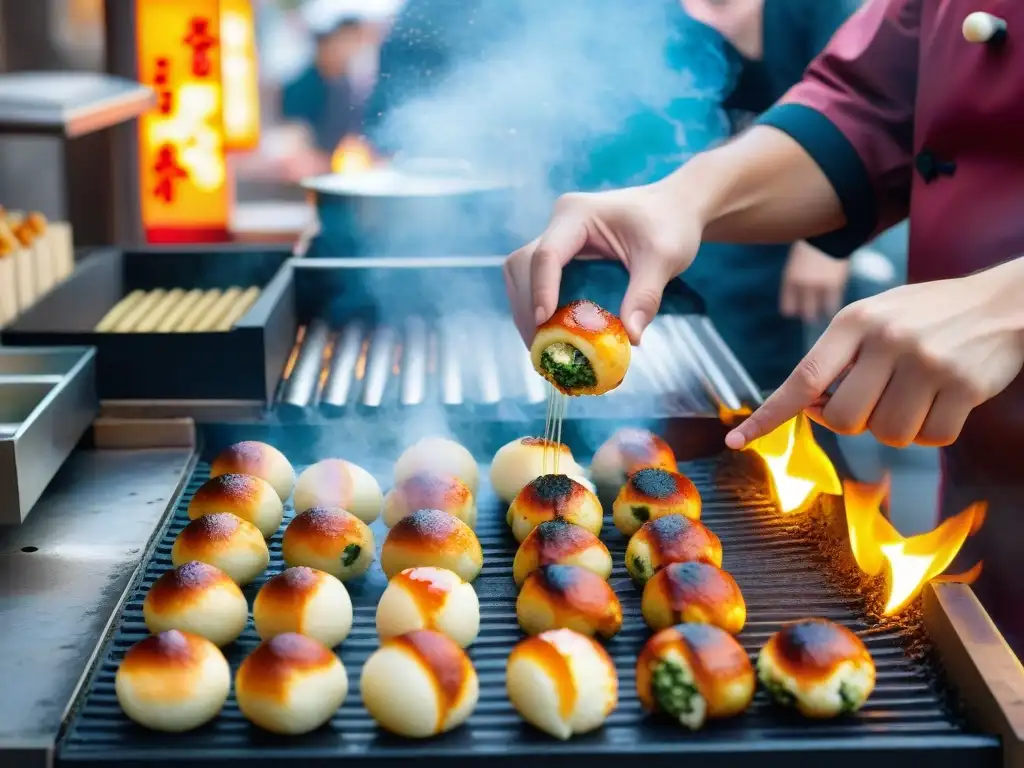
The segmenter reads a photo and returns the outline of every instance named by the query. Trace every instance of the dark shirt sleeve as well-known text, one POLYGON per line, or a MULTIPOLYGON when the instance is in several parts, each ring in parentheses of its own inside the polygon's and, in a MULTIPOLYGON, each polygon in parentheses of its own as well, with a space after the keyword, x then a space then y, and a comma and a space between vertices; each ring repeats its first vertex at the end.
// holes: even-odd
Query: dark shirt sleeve
POLYGON ((847 256, 878 233, 907 217, 913 165, 913 116, 916 97, 921 4, 928 0, 872 0, 846 22, 808 69, 805 77, 757 122, 785 132, 801 144, 822 169, 838 195, 847 221, 843 228, 809 242, 835 256, 847 256))
POLYGON ((283 86, 282 91, 281 112, 283 118, 289 121, 303 122, 311 125, 316 121, 317 109, 317 90, 313 81, 314 72, 311 67, 303 72, 297 77, 283 86))
POLYGON ((810 8, 810 43, 808 64, 826 48, 836 33, 859 9, 863 4, 865 0, 815 0, 810 8))

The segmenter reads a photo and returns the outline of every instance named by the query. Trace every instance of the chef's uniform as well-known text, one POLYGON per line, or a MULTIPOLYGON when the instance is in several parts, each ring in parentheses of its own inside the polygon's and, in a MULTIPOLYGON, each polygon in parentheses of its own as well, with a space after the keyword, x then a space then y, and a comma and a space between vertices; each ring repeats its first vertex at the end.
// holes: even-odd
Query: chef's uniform
MULTIPOLYGON (((759 121, 785 132, 801 144, 826 173, 844 208, 847 225, 812 242, 831 254, 849 254, 881 230, 910 215, 909 281, 918 282, 958 277, 1024 255, 1024 3, 1019 0, 871 0, 849 21, 806 72, 805 78, 759 121)), ((981 532, 967 543, 961 562, 984 557, 984 572, 974 588, 1019 656, 1024 649, 1024 446, 1024 379, 1021 375, 1004 393, 973 411, 957 444, 943 451, 942 516, 953 515, 973 500, 988 500, 990 514, 981 532)))

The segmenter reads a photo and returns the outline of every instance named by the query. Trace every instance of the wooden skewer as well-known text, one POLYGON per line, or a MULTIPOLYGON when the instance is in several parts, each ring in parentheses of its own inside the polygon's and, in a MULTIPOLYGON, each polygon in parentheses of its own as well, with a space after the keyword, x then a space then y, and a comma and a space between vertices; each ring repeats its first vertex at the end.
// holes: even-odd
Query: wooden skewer
POLYGON ((180 323, 203 296, 204 292, 198 289, 192 289, 185 294, 161 320, 154 329, 155 332, 161 333, 174 332, 180 323))
POLYGON ((219 298, 213 303, 203 317, 201 317, 192 329, 195 332, 207 332, 215 329, 224 315, 228 312, 240 296, 242 292, 241 288, 235 287, 231 287, 223 292, 219 298))
POLYGON ((218 331, 228 331, 232 329, 234 325, 251 307, 259 297, 261 293, 261 289, 257 287, 249 287, 241 296, 231 309, 221 320, 216 329, 218 331))
POLYGON ((173 289, 165 294, 162 298, 134 328, 134 332, 143 333, 153 332, 164 318, 185 295, 184 289, 173 289))
POLYGON ((124 333, 133 332, 135 328, 159 302, 167 292, 163 289, 155 289, 148 292, 144 298, 131 310, 125 315, 115 328, 115 332, 120 333, 124 333))
POLYGON ((145 292, 141 290, 135 290, 130 293, 119 301, 114 307, 109 310, 95 327, 95 332, 110 332, 131 309, 140 301, 144 298, 145 292))
POLYGON ((200 322, 203 317, 220 297, 221 291, 217 289, 212 289, 205 292, 204 294, 181 321, 175 330, 177 332, 191 332, 195 329, 195 325, 200 322))

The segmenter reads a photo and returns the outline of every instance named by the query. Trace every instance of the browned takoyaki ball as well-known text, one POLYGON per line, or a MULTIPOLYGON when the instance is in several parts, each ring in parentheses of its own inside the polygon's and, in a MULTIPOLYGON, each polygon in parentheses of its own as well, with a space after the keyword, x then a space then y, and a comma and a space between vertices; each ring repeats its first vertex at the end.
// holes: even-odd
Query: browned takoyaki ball
POLYGON ((516 609, 520 625, 527 634, 534 635, 552 629, 568 628, 589 636, 613 637, 622 627, 622 610, 619 600, 607 581, 591 571, 576 565, 547 565, 539 568, 527 577, 517 600, 516 609))
POLYGON ((714 565, 699 562, 672 563, 654 575, 644 587, 641 608, 644 619, 653 630, 661 630, 678 623, 705 623, 717 626, 733 634, 738 634, 743 628, 746 618, 746 606, 739 587, 732 576, 714 565))
POLYGON ((699 729, 706 720, 732 717, 743 713, 751 703, 756 687, 754 669, 745 650, 732 635, 714 625, 690 623, 677 625, 660 631, 650 638, 639 654, 636 669, 636 686, 638 697, 647 711, 665 713, 693 731, 699 729))
POLYGON ((608 580, 612 570, 612 558, 607 548, 593 532, 560 518, 541 523, 528 534, 519 547, 513 563, 513 576, 517 586, 521 586, 529 574, 541 566, 558 564, 582 566, 608 580))
POLYGON ((626 568, 635 581, 642 585, 659 570, 670 563, 695 561, 708 563, 720 567, 722 562, 722 547, 719 538, 699 521, 690 519, 680 515, 668 515, 645 523, 630 539, 626 552, 626 568))
POLYGON ((662 469, 650 468, 640 470, 630 475, 613 504, 613 520, 617 529, 625 536, 632 536, 644 522, 667 515, 678 514, 699 521, 701 513, 701 499, 695 484, 684 475, 662 469))

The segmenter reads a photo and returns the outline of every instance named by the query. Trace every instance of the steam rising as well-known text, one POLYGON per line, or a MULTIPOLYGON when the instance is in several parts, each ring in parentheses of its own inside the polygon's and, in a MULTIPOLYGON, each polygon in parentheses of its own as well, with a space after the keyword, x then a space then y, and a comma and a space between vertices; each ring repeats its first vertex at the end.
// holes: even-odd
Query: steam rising
MULTIPOLYGON (((521 241, 534 237, 558 194, 582 186, 596 188, 646 183, 666 174, 690 156, 726 134, 726 123, 717 106, 734 73, 717 34, 684 16, 676 0, 463 0, 464 14, 451 16, 451 3, 410 0, 408 28, 398 27, 396 44, 451 46, 454 62, 440 77, 431 77, 429 56, 415 82, 384 116, 374 138, 384 148, 410 158, 446 158, 466 162, 479 176, 506 178, 523 188, 499 222, 521 241), (480 42, 469 45, 464 35, 480 42)), ((400 90, 400 82, 383 86, 400 90)))
MULTIPOLYGON (((727 134, 727 122, 718 105, 736 73, 718 34, 684 16, 676 0, 410 0, 394 34, 395 59, 418 57, 413 70, 385 72, 388 110, 371 114, 373 142, 407 169, 441 167, 476 178, 507 180, 517 188, 486 203, 444 198, 391 215, 374 248, 376 254, 416 252, 426 255, 452 255, 443 235, 457 230, 465 241, 489 243, 491 252, 528 241, 542 229, 555 198, 565 191, 626 186, 654 181, 727 134), (453 59, 443 71, 431 48, 449 49, 453 59)), ((345 444, 345 456, 359 462, 351 447, 365 445, 394 459, 402 449, 428 435, 449 436, 467 445, 478 457, 489 456, 508 439, 543 432, 543 412, 526 406, 500 426, 482 428, 469 413, 455 423, 442 406, 427 405, 401 415, 396 431, 391 420, 346 425, 344 434, 325 431, 317 435, 317 454, 330 456, 345 444)), ((345 292, 345 307, 391 321, 415 305, 450 315, 458 305, 475 311, 483 296, 490 311, 506 311, 478 274, 445 270, 445 286, 427 286, 411 280, 397 287, 389 277, 345 292), (424 307, 441 298, 445 307, 424 307)), ((622 423, 605 420, 567 424, 566 442, 583 461, 622 423)), ((629 417, 630 426, 659 428, 653 421, 629 417)))

